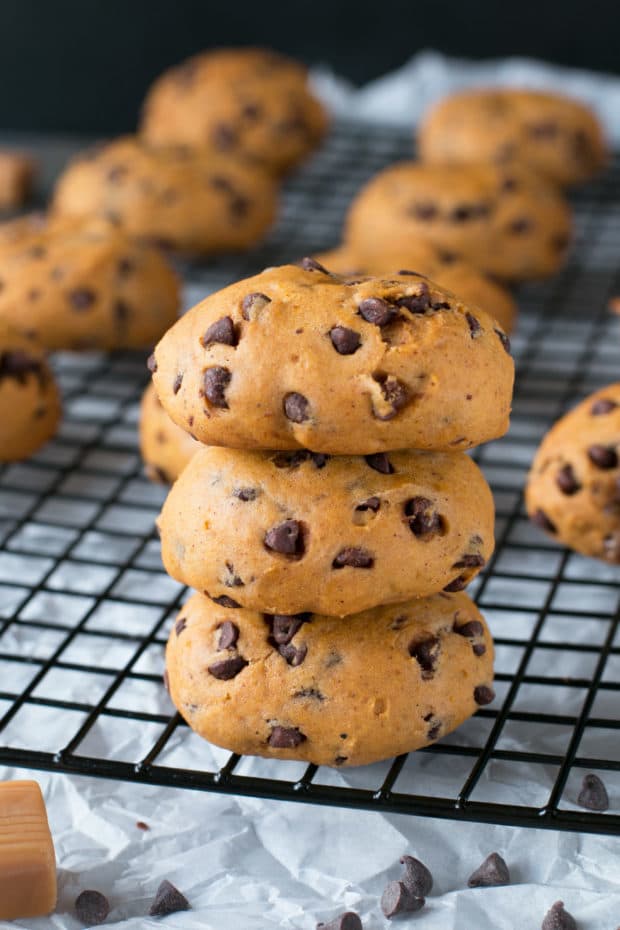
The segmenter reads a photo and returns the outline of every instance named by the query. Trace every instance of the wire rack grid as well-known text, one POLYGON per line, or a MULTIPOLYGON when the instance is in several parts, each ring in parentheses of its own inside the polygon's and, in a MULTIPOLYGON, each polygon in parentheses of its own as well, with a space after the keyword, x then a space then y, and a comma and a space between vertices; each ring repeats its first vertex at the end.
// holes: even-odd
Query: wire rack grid
MULTIPOLYGON (((361 769, 334 770, 288 762, 239 757, 200 741, 175 713, 161 684, 164 643, 185 591, 163 573, 154 523, 166 490, 145 480, 137 447, 138 404, 147 376, 142 355, 59 355, 55 361, 66 404, 61 433, 32 460, 0 469, 0 763, 170 786, 475 821, 616 834, 620 831, 620 647, 618 570, 561 549, 526 521, 521 494, 527 469, 542 434, 567 407, 596 388, 617 379, 620 356, 620 323, 606 311, 608 298, 620 288, 620 161, 615 161, 606 175, 575 197, 577 240, 570 262, 554 280, 521 290, 519 327, 513 345, 518 374, 510 435, 475 452, 493 488, 497 507, 497 548, 489 566, 470 589, 489 621, 497 645, 496 701, 450 736, 420 752, 361 769), (574 801, 586 771, 599 772, 607 783, 612 805, 607 813, 583 812, 574 801)), ((184 268, 188 304, 228 281, 335 244, 349 199, 370 174, 410 152, 410 136, 400 130, 340 123, 316 157, 286 184, 280 222, 267 242, 251 254, 184 268)))

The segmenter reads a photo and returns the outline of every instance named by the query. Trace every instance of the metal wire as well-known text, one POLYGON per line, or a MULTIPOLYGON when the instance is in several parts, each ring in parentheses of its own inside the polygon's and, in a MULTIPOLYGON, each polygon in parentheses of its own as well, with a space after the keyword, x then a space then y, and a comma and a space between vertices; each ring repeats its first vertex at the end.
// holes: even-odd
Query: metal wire
MULTIPOLYGON (((619 571, 564 551, 526 522, 521 493, 529 462, 543 432, 572 403, 618 376, 620 324, 606 311, 609 296, 620 291, 620 162, 615 161, 606 175, 575 197, 577 241, 570 263, 553 281, 521 289, 519 331, 513 343, 518 372, 511 432, 505 439, 477 450, 476 456, 494 489, 497 507, 497 549, 486 571, 471 590, 491 624, 498 650, 497 700, 458 731, 426 750, 365 769, 333 771, 299 764, 240 758, 202 743, 174 712, 161 685, 164 640, 185 592, 163 573, 153 523, 166 491, 145 480, 137 450, 136 427, 139 399, 147 378, 142 355, 57 356, 56 366, 65 397, 65 419, 60 435, 32 460, 0 469, 0 763, 195 789, 475 821, 616 834, 620 831, 620 747, 619 732, 620 650, 619 571), (581 810, 574 804, 581 777, 587 770, 602 773, 612 795, 612 810, 599 814, 581 810)), ((267 243, 250 254, 183 268, 189 302, 234 279, 336 244, 346 205, 365 179, 386 164, 410 154, 409 134, 372 126, 338 124, 323 150, 286 185, 280 223, 267 243)))

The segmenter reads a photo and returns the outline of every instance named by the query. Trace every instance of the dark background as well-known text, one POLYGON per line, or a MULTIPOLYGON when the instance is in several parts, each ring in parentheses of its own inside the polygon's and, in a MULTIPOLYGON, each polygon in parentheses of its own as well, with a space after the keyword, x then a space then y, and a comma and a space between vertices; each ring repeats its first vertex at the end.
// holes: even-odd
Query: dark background
POLYGON ((464 57, 485 58, 516 54, 533 56, 568 65, 618 71, 617 35, 620 22, 620 0, 592 0, 586 3, 521 0, 460 0, 456 2, 349 0, 289 0, 285 2, 221 0, 218 4, 195 0, 0 0, 0 128, 108 133, 130 130, 149 82, 165 67, 203 48, 220 44, 264 44, 311 62, 323 62, 360 84, 402 64, 415 52, 429 47, 464 57))

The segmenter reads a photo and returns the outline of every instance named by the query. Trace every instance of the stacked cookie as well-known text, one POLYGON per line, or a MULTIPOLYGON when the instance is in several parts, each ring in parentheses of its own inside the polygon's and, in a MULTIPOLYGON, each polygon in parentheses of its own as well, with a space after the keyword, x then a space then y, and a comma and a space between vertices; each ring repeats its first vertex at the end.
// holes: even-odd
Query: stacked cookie
POLYGON ((412 750, 442 737, 492 698, 493 645, 483 618, 463 589, 485 564, 493 550, 493 501, 481 471, 463 451, 506 432, 514 373, 506 338, 493 319, 416 274, 382 278, 342 278, 310 259, 301 266, 275 267, 208 297, 177 322, 157 346, 150 365, 160 403, 174 422, 202 443, 168 495, 159 522, 164 563, 171 576, 197 590, 178 617, 167 648, 167 679, 172 699, 189 724, 204 737, 235 752, 304 760, 326 765, 357 765, 412 750))

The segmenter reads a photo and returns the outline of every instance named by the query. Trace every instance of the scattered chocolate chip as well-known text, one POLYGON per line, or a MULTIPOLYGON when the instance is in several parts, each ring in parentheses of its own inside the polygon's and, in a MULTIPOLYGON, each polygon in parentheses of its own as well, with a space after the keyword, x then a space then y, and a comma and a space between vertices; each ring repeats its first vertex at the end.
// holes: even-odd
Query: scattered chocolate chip
POLYGON ((422 282, 418 293, 404 296, 396 300, 397 305, 406 309, 413 314, 422 314, 431 309, 431 301, 429 288, 426 282, 422 282))
POLYGON ((206 595, 215 603, 222 607, 231 609, 240 608, 241 606, 240 604, 231 598, 225 595, 214 597, 208 594, 206 595))
POLYGON ((454 563, 451 567, 458 569, 476 567, 483 567, 486 563, 482 555, 473 553, 463 555, 460 560, 454 563))
POLYGON ((20 384, 25 384, 29 375, 35 375, 41 384, 44 382, 45 378, 43 365, 41 360, 34 358, 21 350, 14 350, 0 353, 0 382, 5 379, 11 378, 16 380, 20 384))
POLYGON ((480 706, 484 706, 490 704, 495 698, 495 693, 492 688, 485 685, 479 685, 474 690, 474 701, 480 706))
POLYGON ((341 766, 347 761, 348 757, 343 755, 336 755, 334 759, 334 764, 337 766, 341 766))
POLYGON ((213 128, 212 139, 214 144, 217 149, 221 151, 229 151, 237 144, 237 132, 233 127, 225 123, 220 123, 213 128))
POLYGON ((371 468, 380 473, 385 475, 394 473, 395 470, 386 453, 375 453, 364 456, 366 462, 371 468))
POLYGON ((233 495, 240 500, 244 502, 250 502, 255 500, 259 494, 259 491, 257 489, 249 487, 242 488, 235 488, 233 491, 233 495))
POLYGON ((409 655, 417 661, 422 671, 422 678, 428 679, 433 677, 440 652, 440 641, 438 637, 431 637, 425 640, 411 643, 408 648, 409 655))
POLYGON ((569 464, 566 464, 559 469, 556 475, 556 483, 562 493, 566 495, 572 495, 576 493, 581 489, 581 485, 576 478, 573 467, 569 464))
POLYGON ((174 913, 190 909, 190 905, 186 898, 173 884, 164 879, 158 887, 154 900, 149 910, 149 916, 162 917, 174 913))
POLYGON ((325 696, 321 692, 314 688, 304 688, 292 694, 294 698, 299 698, 316 700, 322 703, 325 699, 325 696))
POLYGON ((299 557, 303 555, 305 548, 303 536, 302 524, 298 521, 290 519, 279 524, 267 531, 264 538, 264 543, 267 548, 275 552, 287 555, 291 555, 299 557))
POLYGON ((303 645, 299 647, 294 646, 294 645, 290 643, 279 646, 278 649, 279 654, 285 659, 290 666, 297 667, 302 664, 306 657, 307 653, 307 646, 303 645))
POLYGON ((154 354, 151 354, 147 360, 147 368, 151 373, 155 373, 157 370, 157 362, 154 354))
POLYGON ((468 887, 472 888, 479 887, 485 887, 505 885, 510 884, 510 876, 508 867, 504 859, 497 853, 493 851, 471 875, 468 880, 468 887))
POLYGON ((361 344, 361 339, 360 334, 353 330, 342 326, 335 326, 328 332, 332 343, 337 352, 342 355, 350 355, 355 353, 361 344))
POLYGON ((243 298, 242 305, 242 315, 244 319, 248 321, 252 319, 252 314, 256 314, 271 302, 271 298, 260 292, 255 292, 247 295, 243 298))
POLYGON ((311 457, 311 453, 305 449, 300 449, 293 451, 288 451, 278 452, 271 460, 277 468, 295 468, 305 462, 311 457))
POLYGON ((272 728, 271 733, 268 739, 268 743, 271 747, 284 749, 297 747, 307 739, 305 735, 296 727, 285 727, 277 725, 272 728))
POLYGON ((588 448, 587 453, 590 460, 594 465, 600 469, 605 470, 616 468, 618 465, 618 455, 615 448, 607 447, 600 444, 594 444, 588 448))
POLYGON ((320 453, 310 453, 310 457, 314 464, 316 468, 320 470, 325 467, 330 457, 328 454, 320 453))
POLYGON ((502 331, 496 328, 495 327, 494 331, 498 337, 503 347, 509 355, 511 351, 511 346, 510 341, 507 335, 502 331))
POLYGON ((603 812, 609 808, 609 800, 607 791, 603 781, 595 774, 591 773, 585 775, 582 782, 581 790, 578 796, 577 803, 582 807, 589 810, 603 812))
POLYGON ((500 187, 501 191, 506 193, 510 192, 514 192, 518 187, 518 183, 514 177, 508 176, 503 179, 500 187))
POLYGON ((595 416, 604 415, 610 412, 618 407, 618 404, 613 400, 604 398, 600 398, 592 404, 590 411, 591 415, 595 416))
POLYGON ((68 297, 73 308, 78 311, 82 311, 90 309, 95 302, 96 298, 96 294, 92 289, 86 288, 78 288, 69 292, 68 297))
POLYGON ((224 316, 210 325, 200 341, 205 348, 213 343, 235 346, 238 344, 238 336, 233 322, 230 316, 224 316))
POLYGON ((444 526, 442 517, 433 509, 434 505, 431 500, 419 496, 407 500, 404 505, 404 513, 411 532, 418 538, 424 538, 444 531, 444 526))
POLYGON ((516 235, 522 235, 530 231, 533 227, 533 223, 531 219, 526 217, 517 217, 510 222, 507 227, 507 232, 516 235))
POLYGON ((379 497, 373 496, 363 501, 356 505, 355 510, 359 512, 364 512, 369 510, 376 513, 380 509, 381 503, 379 497))
POLYGON ((227 388, 230 383, 232 376, 229 369, 221 366, 215 366, 210 368, 206 369, 204 376, 204 392, 206 397, 213 406, 219 408, 228 409, 228 405, 225 394, 227 388))
POLYGON ((257 103, 249 102, 244 104, 241 111, 243 117, 251 121, 255 121, 261 117, 262 113, 262 109, 257 103))
POLYGON ((339 552, 332 562, 332 568, 337 569, 348 567, 364 569, 369 569, 373 567, 374 563, 374 558, 368 550, 357 547, 346 547, 339 552))
POLYGON ((387 404, 392 408, 387 412, 379 413, 373 410, 374 417, 382 421, 386 421, 395 417, 399 411, 405 407, 409 400, 409 392, 407 387, 401 382, 393 376, 373 375, 374 379, 379 383, 382 395, 387 404))
POLYGON ((177 637, 184 631, 187 625, 187 618, 179 618, 175 625, 175 632, 177 637))
POLYGON ((267 615, 266 618, 271 627, 271 638, 276 645, 285 645, 289 643, 303 624, 310 621, 312 615, 309 613, 300 613, 302 614, 290 615, 279 614, 273 615, 267 615))
POLYGON ((424 906, 425 902, 424 898, 418 897, 401 881, 390 881, 386 887, 381 898, 381 910, 388 919, 405 912, 414 912, 419 910, 424 906))
POLYGON ((429 201, 413 203, 407 210, 408 214, 419 220, 426 221, 436 218, 438 211, 437 205, 429 201))
POLYGON ((299 264, 302 269, 308 271, 317 271, 331 276, 331 273, 321 264, 312 257, 304 257, 299 264))
POLYGON ((382 298, 372 297, 362 300, 358 307, 359 314, 368 322, 381 327, 385 326, 394 320, 398 313, 395 307, 382 298))
POLYGON ((418 897, 425 897, 429 895, 433 886, 433 878, 431 872, 421 861, 414 857, 406 855, 399 859, 405 870, 405 874, 402 876, 401 880, 410 890, 414 894, 418 897))
POLYGON ((558 901, 553 904, 551 908, 547 913, 541 925, 541 930, 577 930, 577 923, 570 913, 565 911, 563 901, 558 901))
POLYGON ((465 589, 470 579, 469 579, 464 575, 459 575, 443 588, 443 592, 453 593, 461 591, 465 589))
POLYGON ((481 203, 476 203, 472 204, 464 204, 458 205, 450 212, 449 219, 457 223, 465 222, 486 217, 489 213, 489 208, 487 204, 481 203))
POLYGON ((459 626, 454 626, 454 632, 467 638, 474 638, 483 636, 484 630, 482 623, 476 620, 473 620, 459 626))
POLYGON ((465 316, 470 332, 471 339, 479 335, 482 331, 482 327, 477 318, 470 313, 466 311, 465 316))
POLYGON ((181 387, 183 380, 183 372, 176 375, 173 385, 173 394, 176 395, 179 391, 181 387))
POLYGON ((305 396, 297 392, 291 392, 285 395, 283 402, 283 407, 285 415, 290 422, 301 423, 306 421, 310 418, 309 409, 309 401, 305 396))
POLYGON ((150 829, 149 825, 145 822, 141 821, 137 821, 135 825, 136 827, 142 831, 149 831, 150 829))
POLYGON ((316 930, 363 930, 361 919, 355 912, 348 911, 326 923, 320 921, 316 926, 316 930))
POLYGON ((246 216, 249 212, 251 201, 246 197, 236 193, 229 201, 229 208, 231 213, 235 219, 240 219, 246 216))
POLYGON ((84 925, 89 927, 102 924, 106 919, 110 910, 110 906, 107 898, 101 892, 94 890, 85 890, 80 893, 75 902, 75 910, 78 918, 84 925))
POLYGON ((237 676, 249 663, 241 656, 234 656, 218 661, 208 666, 208 672, 214 677, 219 680, 229 680, 237 676))
POLYGON ((441 728, 442 726, 441 721, 437 721, 428 728, 427 734, 427 739, 434 741, 438 739, 441 732, 441 728))
POLYGON ((120 278, 125 279, 131 275, 135 270, 135 264, 130 258, 122 257, 118 262, 117 267, 117 271, 120 278))
POLYGON ((220 634, 218 644, 218 649, 223 650, 233 648, 237 643, 239 636, 239 629, 237 625, 231 621, 225 621, 217 627, 220 634))
POLYGON ((540 507, 530 515, 530 521, 540 528, 550 533, 556 534, 557 530, 556 526, 540 507))

